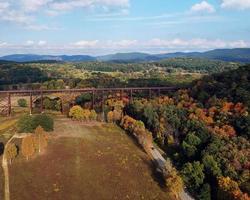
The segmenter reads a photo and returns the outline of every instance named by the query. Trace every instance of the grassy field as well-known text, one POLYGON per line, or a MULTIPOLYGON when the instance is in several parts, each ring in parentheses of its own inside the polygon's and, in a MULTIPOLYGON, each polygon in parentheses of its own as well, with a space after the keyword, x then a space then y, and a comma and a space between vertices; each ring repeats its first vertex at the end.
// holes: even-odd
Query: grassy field
MULTIPOLYGON (((131 138, 124 133, 121 129, 114 125, 97 123, 93 124, 83 124, 63 118, 58 118, 55 124, 55 130, 51 135, 49 145, 43 155, 38 156, 27 162, 20 154, 10 167, 10 193, 11 199, 20 200, 42 200, 47 199, 56 200, 67 199, 65 200, 100 199, 106 200, 115 199, 170 199, 167 193, 163 191, 153 174, 151 163, 146 154, 135 144, 131 138)), ((16 144, 21 142, 16 140, 16 144)), ((2 179, 1 172, 0 174, 1 181, 2 179)))

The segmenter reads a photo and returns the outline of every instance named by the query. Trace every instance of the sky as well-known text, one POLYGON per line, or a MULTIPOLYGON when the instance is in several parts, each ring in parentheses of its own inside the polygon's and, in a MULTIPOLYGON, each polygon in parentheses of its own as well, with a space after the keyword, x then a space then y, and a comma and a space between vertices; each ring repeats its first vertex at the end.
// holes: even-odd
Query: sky
POLYGON ((135 0, 0 0, 0 55, 32 53, 33 54, 47 54, 56 55, 63 54, 74 55, 78 54, 99 55, 120 52, 131 52, 164 53, 181 51, 185 52, 194 51, 204 51, 221 48, 241 48, 250 47, 250 0, 135 0))

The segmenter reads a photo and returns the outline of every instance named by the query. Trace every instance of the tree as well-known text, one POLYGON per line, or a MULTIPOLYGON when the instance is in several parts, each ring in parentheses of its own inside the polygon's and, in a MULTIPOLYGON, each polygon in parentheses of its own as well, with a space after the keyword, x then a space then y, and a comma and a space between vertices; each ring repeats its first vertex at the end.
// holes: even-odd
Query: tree
POLYGON ((198 196, 199 200, 211 200, 211 189, 210 185, 206 183, 206 184, 203 185, 198 196))
POLYGON ((41 126, 45 131, 49 132, 54 130, 54 121, 52 117, 46 114, 38 114, 40 115, 35 115, 33 119, 33 131, 39 126, 41 126))
POLYGON ((22 139, 21 150, 23 155, 27 160, 35 153, 35 149, 34 140, 33 136, 28 136, 22 139))
POLYGON ((47 136, 44 130, 41 126, 39 126, 35 129, 34 142, 35 147, 38 151, 38 153, 41 153, 47 146, 47 136))
POLYGON ((82 120, 83 118, 83 111, 82 107, 78 106, 74 106, 70 109, 69 116, 70 117, 77 120, 82 120))
POLYGON ((222 173, 220 167, 219 167, 217 162, 214 160, 213 156, 209 155, 205 155, 202 159, 202 163, 204 164, 205 168, 209 173, 210 174, 214 176, 215 177, 220 176, 222 173))
POLYGON ((199 162, 200 161, 196 161, 192 163, 189 162, 185 164, 184 165, 181 172, 183 177, 183 179, 187 186, 194 189, 198 189, 203 183, 205 177, 204 170, 204 165, 199 162))
POLYGON ((29 133, 33 132, 34 128, 33 119, 33 117, 29 115, 24 115, 20 117, 17 123, 17 129, 19 133, 29 133))
POLYGON ((97 114, 95 110, 91 110, 90 112, 89 119, 94 121, 97 120, 97 114))
POLYGON ((182 144, 182 148, 183 148, 185 154, 189 157, 195 156, 196 153, 198 149, 197 150, 197 146, 201 144, 201 141, 199 137, 198 137, 193 133, 189 133, 186 137, 182 144))
POLYGON ((17 156, 17 148, 15 144, 11 143, 10 143, 5 150, 6 157, 7 159, 10 163, 11 164, 13 159, 17 156))
POLYGON ((108 123, 112 123, 114 120, 114 115, 113 111, 109 111, 107 114, 107 121, 108 123))
POLYGON ((53 108, 53 104, 51 100, 49 98, 45 98, 43 101, 44 108, 50 110, 48 109, 52 109, 53 108))
POLYGON ((21 107, 27 107, 27 100, 22 98, 20 99, 18 99, 18 105, 21 107))

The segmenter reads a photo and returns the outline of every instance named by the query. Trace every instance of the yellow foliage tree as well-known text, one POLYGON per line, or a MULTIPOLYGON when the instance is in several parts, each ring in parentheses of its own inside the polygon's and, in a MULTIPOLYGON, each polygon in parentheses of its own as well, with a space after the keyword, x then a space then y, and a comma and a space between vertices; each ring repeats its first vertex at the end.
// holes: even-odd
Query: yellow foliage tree
POLYGON ((22 141, 21 150, 23 155, 27 160, 35 153, 35 149, 34 140, 33 136, 28 136, 22 139, 22 141))
POLYGON ((47 147, 47 145, 48 142, 46 132, 44 130, 41 126, 38 126, 35 130, 34 141, 35 149, 37 149, 39 154, 40 153, 47 147))
POLYGON ((11 164, 13 160, 17 155, 17 148, 15 144, 11 143, 10 143, 5 150, 5 154, 7 159, 10 163, 11 164))

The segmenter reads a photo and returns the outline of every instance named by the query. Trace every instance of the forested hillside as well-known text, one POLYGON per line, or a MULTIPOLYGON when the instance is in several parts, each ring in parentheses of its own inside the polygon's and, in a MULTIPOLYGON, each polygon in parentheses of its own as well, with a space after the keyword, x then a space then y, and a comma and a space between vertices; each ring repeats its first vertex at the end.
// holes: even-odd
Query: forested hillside
POLYGON ((210 73, 223 72, 224 71, 238 68, 239 64, 237 63, 233 63, 216 60, 211 60, 203 58, 172 58, 164 60, 163 60, 159 62, 159 64, 161 67, 173 69, 181 69, 186 70, 190 72, 196 71, 197 72, 206 73, 210 73))
POLYGON ((248 106, 249 108, 250 104, 250 65, 246 65, 246 66, 241 67, 238 69, 222 73, 218 73, 210 76, 206 76, 201 80, 195 82, 193 86, 192 93, 193 96, 199 100, 203 102, 205 102, 209 97, 214 96, 215 96, 219 98, 227 98, 228 101, 237 102, 241 102, 248 106))
POLYGON ((163 96, 152 100, 142 99, 135 100, 125 107, 125 113, 135 119, 143 121, 146 126, 153 134, 154 139, 171 158, 179 171, 186 185, 195 198, 201 200, 217 199, 222 200, 226 199, 235 200, 248 200, 250 192, 250 178, 249 173, 250 159, 250 130, 249 99, 250 89, 249 91, 250 74, 249 66, 245 66, 235 70, 226 72, 205 77, 203 80, 197 81, 189 88, 185 90, 180 90, 173 95, 169 96, 163 96))

